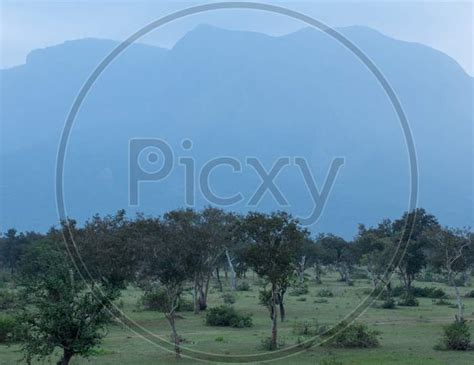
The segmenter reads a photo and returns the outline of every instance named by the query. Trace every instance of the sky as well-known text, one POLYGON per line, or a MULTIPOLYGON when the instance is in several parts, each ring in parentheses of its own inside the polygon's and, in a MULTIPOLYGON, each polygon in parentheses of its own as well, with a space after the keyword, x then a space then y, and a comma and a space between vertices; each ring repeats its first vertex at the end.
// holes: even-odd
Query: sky
MULTIPOLYGON (((67 0, 41 1, 13 1, 1 0, 1 47, 0 68, 7 68, 24 63, 27 55, 31 50, 58 44, 68 40, 90 37, 122 40, 148 23, 172 12, 194 5, 210 2, 205 0, 200 2, 158 1, 67 0)), ((424 44, 444 52, 456 60, 470 75, 474 75, 473 58, 473 34, 474 2, 404 1, 391 1, 381 0, 374 2, 352 1, 313 1, 309 2, 293 1, 276 1, 266 0, 262 2, 277 4, 305 13, 333 27, 356 25, 368 26, 394 38, 424 44)), ((182 36, 197 25, 204 23, 226 28, 256 31, 274 35, 286 34, 304 27, 301 23, 279 15, 247 10, 222 10, 192 16, 175 22, 159 29, 146 36, 141 42, 170 48, 182 36)))

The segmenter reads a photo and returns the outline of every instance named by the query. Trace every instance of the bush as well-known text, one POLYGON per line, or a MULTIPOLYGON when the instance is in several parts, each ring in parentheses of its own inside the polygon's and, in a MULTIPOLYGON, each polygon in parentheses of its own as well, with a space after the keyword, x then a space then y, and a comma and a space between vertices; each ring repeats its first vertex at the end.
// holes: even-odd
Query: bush
POLYGON ((465 320, 460 321, 458 320, 453 323, 444 327, 444 335, 442 341, 443 348, 448 350, 465 351, 471 348, 470 338, 471 336, 469 328, 465 320))
POLYGON ((1 315, 0 318, 0 343, 6 343, 14 340, 16 336, 15 336, 18 328, 16 320, 13 317, 5 315, 1 315))
POLYGON ((250 291, 250 284, 247 282, 243 282, 245 281, 238 283, 236 288, 238 292, 239 291, 250 291))
POLYGON ((414 306, 418 306, 419 304, 418 300, 416 299, 414 295, 410 292, 411 293, 406 293, 403 295, 402 295, 401 299, 398 303, 399 306, 408 306, 412 307, 414 306))
MULTIPOLYGON (((167 312, 169 307, 169 300, 167 295, 165 289, 161 288, 153 288, 144 293, 141 299, 141 304, 148 310, 163 312, 167 312)), ((185 311, 193 311, 193 303, 190 301, 183 298, 178 298, 178 306, 176 310, 180 312, 185 311)))
POLYGON ((233 307, 224 305, 217 307, 211 308, 206 315, 206 324, 210 326, 221 326, 238 328, 251 327, 252 325, 252 319, 250 315, 239 314, 233 307))
POLYGON ((380 333, 379 331, 369 329, 365 324, 360 323, 350 324, 347 328, 345 323, 341 323, 341 325, 336 327, 336 328, 328 333, 328 335, 336 334, 331 338, 330 338, 326 344, 331 347, 338 348, 371 348, 379 346, 379 341, 377 337, 380 333), (338 332, 336 331, 342 327, 345 327, 338 332))
POLYGON ((296 296, 305 295, 309 293, 309 290, 307 285, 305 284, 306 285, 301 285, 294 288, 293 289, 290 293, 291 296, 296 296))
POLYGON ((368 275, 366 271, 362 269, 354 269, 353 273, 351 274, 351 278, 353 279, 364 280, 369 279, 368 275))
POLYGON ((470 298, 474 298, 474 290, 472 290, 470 291, 465 294, 465 297, 470 298))
POLYGON ((222 296, 223 302, 226 304, 234 304, 236 302, 236 298, 235 298, 234 294, 230 293, 223 293, 222 296))
POLYGON ((454 305, 449 301, 445 299, 441 298, 442 299, 439 299, 435 301, 433 301, 433 304, 435 305, 444 306, 442 305, 451 306, 454 305))
POLYGON ((13 291, 6 289, 2 289, 4 290, 0 290, 0 310, 10 310, 15 308, 18 304, 18 296, 13 291))
POLYGON ((386 309, 394 309, 396 306, 395 300, 391 297, 387 296, 381 306, 381 308, 386 309))
MULTIPOLYGON (((443 298, 447 298, 447 295, 442 289, 433 287, 412 287, 409 292, 415 297, 427 298, 438 299, 443 298)), ((406 288, 399 286, 393 289, 393 295, 399 297, 406 295, 406 288)))
POLYGON ((277 347, 275 348, 272 343, 271 338, 272 337, 266 337, 261 340, 261 344, 260 348, 263 350, 268 351, 272 351, 283 348, 285 346, 285 342, 282 338, 278 338, 277 341, 277 347))
POLYGON ((332 292, 330 291, 332 290, 326 289, 322 289, 317 292, 317 296, 322 297, 332 297, 334 296, 332 292))

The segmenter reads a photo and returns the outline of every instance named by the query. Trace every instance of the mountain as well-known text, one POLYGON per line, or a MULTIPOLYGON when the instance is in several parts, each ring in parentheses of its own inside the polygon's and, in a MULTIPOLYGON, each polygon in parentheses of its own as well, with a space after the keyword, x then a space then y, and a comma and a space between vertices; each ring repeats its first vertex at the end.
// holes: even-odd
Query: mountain
MULTIPOLYGON (((333 159, 342 156, 345 160, 335 180, 320 219, 310 227, 314 232, 329 231, 351 238, 359 223, 375 224, 385 217, 396 218, 408 208, 409 182, 409 161, 402 129, 391 104, 373 75, 352 53, 324 33, 309 28, 277 38, 253 32, 233 31, 202 25, 189 32, 170 50, 139 44, 132 45, 102 73, 81 107, 70 137, 67 151, 64 184, 68 215, 81 221, 96 213, 107 214, 125 207, 132 215, 136 210, 155 215, 184 205, 184 167, 180 158, 190 156, 195 159, 196 181, 205 162, 221 156, 233 156, 241 165, 241 173, 236 173, 228 166, 220 166, 210 173, 211 188, 217 195, 228 196, 240 191, 245 200, 228 208, 239 211, 284 209, 303 217, 310 214, 313 203, 302 176, 294 163, 284 168, 274 181, 288 202, 287 206, 279 206, 268 191, 256 206, 249 206, 248 201, 260 184, 260 176, 246 162, 246 157, 257 157, 267 170, 282 156, 306 158, 319 188, 323 185, 333 159), (129 140, 138 137, 163 138, 174 148, 174 167, 169 177, 159 182, 140 184, 139 207, 128 207, 129 140), (192 148, 186 151, 180 143, 185 139, 192 139, 192 148)), ((473 80, 451 57, 423 45, 395 40, 364 26, 338 29, 367 54, 387 78, 398 96, 407 115, 416 145, 420 181, 418 205, 437 215, 443 224, 462 226, 473 222, 473 133, 473 80)), ((81 86, 97 65, 119 43, 110 40, 82 39, 31 52, 24 65, 1 71, 1 231, 10 228, 44 230, 57 222, 55 203, 55 163, 60 135, 68 112, 81 86)), ((197 207, 207 205, 203 193, 195 182, 197 207)))

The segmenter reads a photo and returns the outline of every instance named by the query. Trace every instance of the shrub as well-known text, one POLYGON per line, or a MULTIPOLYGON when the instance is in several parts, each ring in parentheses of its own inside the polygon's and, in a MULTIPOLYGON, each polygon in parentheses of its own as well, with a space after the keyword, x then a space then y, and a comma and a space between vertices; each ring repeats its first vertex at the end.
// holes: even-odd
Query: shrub
POLYGON ((263 350, 268 351, 272 351, 283 348, 285 346, 285 342, 282 338, 278 338, 277 341, 277 347, 275 348, 272 343, 271 338, 272 337, 266 337, 261 340, 261 344, 260 348, 263 350))
POLYGON ((6 343, 11 341, 15 339, 18 328, 17 322, 16 321, 13 317, 6 315, 1 315, 0 318, 0 343, 6 343))
MULTIPOLYGON (((163 312, 167 312, 169 307, 169 300, 167 295, 165 289, 161 288, 153 288, 144 293, 141 299, 141 304, 148 310, 163 312)), ((178 298, 178 306, 176 311, 193 311, 193 303, 190 301, 183 298, 178 298)))
POLYGON ((366 271, 362 269, 354 269, 353 273, 351 274, 351 278, 354 279, 364 280, 369 279, 368 275, 366 271))
POLYGON ((444 335, 442 339, 442 344, 445 349, 450 350, 465 351, 471 349, 470 336, 471 336, 469 328, 465 320, 460 321, 458 320, 453 323, 444 327, 444 335))
POLYGON ((470 298, 474 298, 474 290, 472 290, 470 291, 465 294, 465 297, 470 298))
POLYGON ((365 324, 360 323, 350 324, 347 328, 345 323, 341 323, 341 325, 330 331, 328 335, 336 334, 328 340, 327 345, 331 347, 340 348, 371 348, 379 346, 379 341, 377 337, 380 333, 379 331, 369 329, 365 324), (338 331, 341 327, 345 327, 342 330, 338 331))
POLYGON ((394 309, 396 306, 395 300, 391 297, 387 296, 381 306, 381 308, 386 309, 394 309))
MULTIPOLYGON (((433 287, 412 287, 410 290, 411 295, 415 297, 427 298, 438 299, 443 298, 447 298, 447 295, 442 289, 433 287)), ((406 295, 406 288, 399 286, 393 289, 393 295, 399 297, 406 295)))
POLYGON ((250 315, 239 314, 233 307, 224 305, 217 307, 211 308, 206 314, 206 324, 210 326, 221 326, 238 328, 251 327, 252 325, 252 319, 250 315))
POLYGON ((440 299, 439 299, 435 301, 433 301, 434 306, 435 305, 438 305, 443 306, 441 305, 452 306, 453 304, 451 302, 443 298, 442 298, 440 299))
POLYGON ((15 308, 18 304, 18 296, 13 291, 6 289, 2 289, 4 290, 0 290, 0 310, 10 310, 15 308))
POLYGON ((291 296, 296 296, 305 295, 309 293, 309 290, 307 285, 305 284, 306 285, 301 285, 294 288, 293 289, 290 293, 291 296))
POLYGON ((409 306, 413 307, 414 306, 418 306, 419 304, 418 300, 416 299, 414 295, 410 292, 411 293, 406 293, 403 295, 402 295, 401 299, 398 303, 399 306, 409 306))
POLYGON ((230 293, 223 293, 222 296, 223 302, 226 304, 234 304, 236 302, 236 298, 235 298, 234 294, 230 293))
POLYGON ((322 297, 332 297, 334 296, 332 292, 330 291, 332 290, 326 289, 322 289, 317 292, 317 296, 322 297))
POLYGON ((250 291, 250 284, 247 282, 243 281, 243 282, 238 283, 236 288, 238 292, 239 291, 250 291))

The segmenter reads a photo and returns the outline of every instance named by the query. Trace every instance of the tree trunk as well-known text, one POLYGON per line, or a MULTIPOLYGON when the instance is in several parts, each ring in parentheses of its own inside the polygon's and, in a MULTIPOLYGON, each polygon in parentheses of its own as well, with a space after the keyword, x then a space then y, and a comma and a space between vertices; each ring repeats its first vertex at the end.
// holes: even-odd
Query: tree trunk
POLYGON ((198 292, 198 286, 196 277, 194 281, 193 295, 194 313, 194 314, 198 314, 199 312, 198 292))
POLYGON ((167 315, 172 331, 172 339, 174 343, 175 355, 178 360, 181 357, 180 354, 180 344, 179 337, 177 333, 175 322, 175 319, 174 310, 167 315))
POLYGON ((220 293, 221 292, 223 291, 223 286, 220 278, 220 274, 219 267, 216 267, 216 277, 218 284, 220 293))
POLYGON ((448 273, 448 278, 450 285, 454 288, 456 296, 456 300, 458 308, 458 315, 456 316, 456 320, 459 321, 463 321, 464 319, 464 307, 462 301, 461 295, 458 287, 456 284, 454 276, 451 270, 448 273))
POLYGON ((64 349, 63 351, 63 355, 60 361, 57 362, 57 365, 68 365, 73 355, 73 352, 70 350, 64 349))
POLYGON ((284 293, 280 293, 279 296, 279 302, 280 314, 281 322, 284 322, 286 314, 284 306, 284 300, 283 302, 284 297, 284 293))
POLYGON ((231 290, 234 291, 236 290, 237 286, 237 278, 236 273, 229 254, 228 250, 225 251, 225 252, 230 270, 231 270, 231 290))
POLYGON ((314 269, 315 271, 315 278, 316 284, 320 284, 322 283, 321 276, 321 268, 319 264, 316 264, 314 269))
POLYGON ((276 301, 276 297, 277 295, 274 284, 272 287, 272 308, 273 316, 272 320, 271 339, 271 347, 272 351, 277 349, 277 318, 276 301))
POLYGON ((207 298, 209 286, 210 279, 210 275, 208 275, 208 276, 205 281, 205 282, 198 283, 198 310, 201 311, 206 310, 207 306, 207 298))
POLYGON ((304 277, 306 261, 306 257, 307 256, 303 255, 300 260, 299 265, 299 282, 300 286, 303 286, 304 284, 304 277))
POLYGON ((343 267, 338 265, 337 267, 337 271, 339 272, 341 278, 340 280, 341 282, 345 282, 346 280, 345 271, 343 267))

